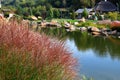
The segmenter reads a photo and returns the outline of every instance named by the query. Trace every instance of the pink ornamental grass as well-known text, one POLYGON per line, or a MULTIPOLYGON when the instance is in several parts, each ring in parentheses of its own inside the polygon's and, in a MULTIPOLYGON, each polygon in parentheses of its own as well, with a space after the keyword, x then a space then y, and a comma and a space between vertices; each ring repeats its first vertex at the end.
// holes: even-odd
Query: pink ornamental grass
MULTIPOLYGON (((66 48, 64 44, 64 42, 56 40, 57 39, 52 39, 45 35, 44 34, 40 35, 39 33, 31 31, 25 26, 27 25, 19 24, 16 22, 10 22, 6 23, 5 21, 1 21, 0 24, 0 47, 4 47, 3 51, 0 56, 3 56, 5 51, 11 55, 9 58, 11 61, 13 57, 12 54, 13 52, 15 56, 18 61, 20 59, 22 61, 17 63, 20 63, 15 66, 17 66, 23 64, 24 64, 23 69, 27 69, 26 68, 25 66, 27 65, 31 65, 30 69, 31 69, 35 68, 37 72, 37 79, 40 80, 44 80, 42 79, 49 80, 72 80, 75 76, 76 72, 74 68, 76 63, 76 60, 71 56, 71 52, 69 52, 66 48), (23 56, 21 57, 18 58, 18 56, 23 56), (30 55, 29 58, 28 57, 27 59, 28 55, 30 55)), ((18 70, 20 69, 16 70, 15 69, 15 73, 17 73, 16 77, 17 76, 23 75, 25 74, 17 74, 21 72, 18 70)), ((5 58, 1 57, 0 58, 5 60, 8 59, 8 58, 4 57, 5 58)), ((27 76, 27 79, 31 78, 29 74, 27 76)), ((3 75, 0 78, 4 78, 2 77, 7 76, 9 75, 3 75)), ((35 72, 34 69, 32 73, 31 71, 31 74, 35 72)), ((22 78, 21 76, 21 79, 26 79, 26 78, 22 78)), ((3 69, 3 73, 5 73, 4 71, 3 69)), ((16 63, 16 60, 15 62, 12 63, 16 63)), ((6 68, 5 68, 6 70, 8 69, 6 68)), ((3 62, 6 63, 8 62, 3 62)), ((8 54, 6 55, 8 56, 8 54)), ((10 61, 9 59, 8 61, 10 61)), ((10 66, 12 65, 8 65, 10 66)), ((7 67, 9 68, 11 67, 7 67)))

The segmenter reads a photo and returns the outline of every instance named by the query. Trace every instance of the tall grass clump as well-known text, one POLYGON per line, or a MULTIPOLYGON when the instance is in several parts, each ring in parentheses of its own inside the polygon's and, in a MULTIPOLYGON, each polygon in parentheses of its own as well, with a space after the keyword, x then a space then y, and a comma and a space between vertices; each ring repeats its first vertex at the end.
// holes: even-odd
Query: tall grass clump
POLYGON ((76 63, 76 60, 71 56, 71 52, 68 51, 64 44, 64 42, 49 38, 48 36, 44 35, 40 35, 39 33, 33 32, 27 29, 27 27, 21 23, 22 24, 18 24, 15 22, 10 22, 0 21, 0 80, 73 80, 76 74, 76 72, 74 68, 76 63))

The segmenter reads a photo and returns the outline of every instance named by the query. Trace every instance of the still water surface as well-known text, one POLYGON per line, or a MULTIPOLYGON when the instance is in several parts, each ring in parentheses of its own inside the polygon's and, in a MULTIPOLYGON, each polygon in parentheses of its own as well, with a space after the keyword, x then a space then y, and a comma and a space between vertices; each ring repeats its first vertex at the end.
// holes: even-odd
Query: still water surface
POLYGON ((80 50, 78 50, 74 42, 75 41, 70 41, 69 38, 66 42, 68 46, 72 46, 70 48, 73 52, 74 54, 72 55, 78 59, 78 64, 79 64, 77 68, 78 68, 79 74, 80 75, 87 75, 85 76, 94 78, 94 80, 120 80, 120 60, 117 58, 110 58, 112 57, 108 54, 110 53, 105 53, 108 55, 103 56, 99 55, 92 49, 88 49, 84 51, 80 50))
POLYGON ((73 56, 78 60, 77 70, 78 70, 80 76, 83 75, 94 78, 94 80, 120 80, 120 39, 115 38, 111 37, 97 37, 90 35, 87 34, 89 33, 82 33, 78 31, 79 32, 66 32, 63 30, 50 30, 50 29, 46 31, 49 35, 53 34, 57 36, 61 39, 64 40, 69 50, 73 52, 73 56), (54 33, 51 33, 52 32, 54 33))

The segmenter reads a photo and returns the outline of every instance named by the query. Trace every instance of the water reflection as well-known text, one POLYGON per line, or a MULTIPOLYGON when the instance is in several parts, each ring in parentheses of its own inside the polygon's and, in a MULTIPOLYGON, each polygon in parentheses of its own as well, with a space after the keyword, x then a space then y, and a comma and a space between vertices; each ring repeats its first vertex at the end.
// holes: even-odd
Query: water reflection
POLYGON ((111 55, 109 56, 113 59, 116 58, 120 59, 120 48, 119 50, 120 46, 120 39, 115 38, 111 37, 105 37, 101 36, 101 37, 99 36, 95 37, 91 35, 90 35, 86 32, 82 32, 78 31, 74 32, 65 32, 67 31, 63 28, 45 28, 41 30, 41 32, 45 32, 47 35, 51 36, 58 37, 58 39, 63 40, 64 40, 64 41, 68 39, 72 41, 74 41, 75 45, 79 51, 85 51, 91 49, 94 51, 95 55, 99 56, 104 57, 108 55, 111 55))

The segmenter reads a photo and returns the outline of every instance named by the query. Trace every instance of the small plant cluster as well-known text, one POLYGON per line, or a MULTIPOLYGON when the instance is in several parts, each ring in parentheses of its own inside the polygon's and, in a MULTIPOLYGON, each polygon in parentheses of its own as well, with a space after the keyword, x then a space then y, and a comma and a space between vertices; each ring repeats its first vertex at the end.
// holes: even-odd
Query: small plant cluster
POLYGON ((16 22, 10 22, 0 21, 0 80, 73 80, 76 74, 75 66, 76 62, 75 57, 74 59, 71 55, 71 52, 68 51, 64 44, 64 42, 56 40, 57 39, 52 39, 45 35, 44 34, 40 35, 39 33, 33 32, 27 29, 22 23, 20 24, 19 24, 16 22))
POLYGON ((120 20, 120 14, 117 12, 109 12, 106 14, 104 14, 106 19, 111 19, 112 21, 116 20, 120 20))
POLYGON ((102 24, 101 24, 91 21, 87 21, 85 22, 78 22, 80 23, 75 26, 80 27, 90 27, 91 26, 99 28, 105 28, 107 26, 102 24))
POLYGON ((82 17, 87 18, 88 18, 89 13, 88 12, 86 8, 84 8, 84 11, 82 13, 82 17))

